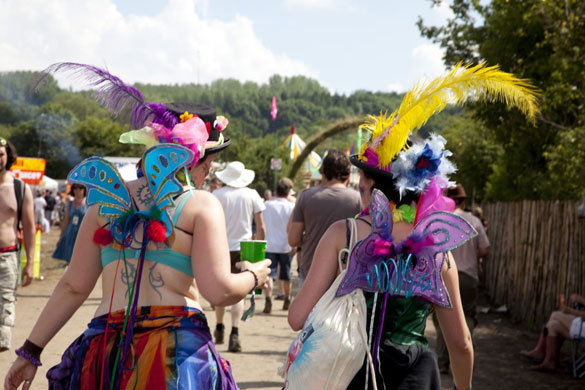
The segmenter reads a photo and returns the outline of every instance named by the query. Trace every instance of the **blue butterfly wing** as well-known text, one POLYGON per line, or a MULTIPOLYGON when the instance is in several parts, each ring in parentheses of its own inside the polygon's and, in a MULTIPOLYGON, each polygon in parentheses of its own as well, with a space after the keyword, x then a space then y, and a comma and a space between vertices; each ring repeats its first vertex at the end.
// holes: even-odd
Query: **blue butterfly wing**
POLYGON ((142 161, 142 167, 144 174, 147 179, 149 187, 154 199, 154 203, 159 210, 163 211, 161 218, 167 229, 167 237, 171 236, 174 229, 169 216, 165 209, 174 205, 172 197, 183 190, 182 184, 176 179, 175 175, 178 170, 190 164, 193 160, 194 156, 192 151, 182 146, 175 144, 160 144, 150 148, 144 153, 142 161))
POLYGON ((90 157, 77 165, 69 174, 67 180, 72 183, 84 184, 88 189, 88 196, 87 201, 88 205, 100 204, 99 215, 106 217, 111 217, 115 218, 122 215, 132 208, 131 195, 125 183, 114 165, 104 159, 97 157, 90 157))

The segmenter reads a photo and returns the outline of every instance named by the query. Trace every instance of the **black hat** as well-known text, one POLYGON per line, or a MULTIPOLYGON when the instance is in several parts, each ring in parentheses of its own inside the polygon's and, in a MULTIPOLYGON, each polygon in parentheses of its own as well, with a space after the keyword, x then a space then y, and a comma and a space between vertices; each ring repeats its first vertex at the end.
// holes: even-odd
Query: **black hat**
POLYGON ((376 166, 370 165, 365 162, 359 160, 359 156, 356 154, 350 156, 350 160, 351 164, 373 176, 379 176, 385 178, 391 179, 394 177, 390 171, 386 171, 381 169, 376 166))
POLYGON ((164 105, 167 111, 171 112, 175 117, 179 118, 186 113, 188 114, 197 115, 203 122, 211 124, 208 126, 209 132, 209 137, 205 147, 205 155, 216 153, 230 146, 231 140, 221 134, 223 124, 220 122, 223 117, 217 117, 216 110, 212 107, 202 103, 184 102, 175 102, 173 103, 165 103, 164 105))

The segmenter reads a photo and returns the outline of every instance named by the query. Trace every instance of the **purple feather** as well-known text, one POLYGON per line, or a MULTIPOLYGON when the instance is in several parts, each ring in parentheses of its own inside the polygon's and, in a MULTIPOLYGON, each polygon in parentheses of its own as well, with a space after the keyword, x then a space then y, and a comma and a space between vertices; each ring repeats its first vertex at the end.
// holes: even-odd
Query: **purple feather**
POLYGON ((57 72, 68 71, 73 73, 75 77, 80 79, 95 89, 98 102, 108 109, 113 116, 118 117, 124 110, 129 109, 130 113, 130 123, 133 128, 141 128, 149 121, 154 121, 162 124, 168 127, 174 121, 172 128, 177 121, 172 114, 167 111, 162 104, 150 103, 146 102, 141 92, 136 88, 126 84, 122 80, 103 69, 89 65, 69 62, 63 62, 51 65, 43 71, 44 74, 59 73, 57 72), (173 120, 169 120, 172 115, 173 120))

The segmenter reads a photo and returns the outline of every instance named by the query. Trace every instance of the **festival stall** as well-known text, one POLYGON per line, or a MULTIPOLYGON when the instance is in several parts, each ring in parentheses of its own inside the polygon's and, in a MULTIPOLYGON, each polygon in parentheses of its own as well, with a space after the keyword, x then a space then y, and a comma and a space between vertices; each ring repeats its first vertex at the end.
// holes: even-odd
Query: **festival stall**
MULTIPOLYGON (((32 187, 40 185, 46 177, 44 175, 46 163, 45 159, 38 158, 18 157, 15 163, 11 166, 10 170, 15 178, 17 178, 23 181, 32 187)), ((33 278, 40 278, 40 263, 41 241, 41 227, 37 225, 34 254, 34 269, 33 278)), ((25 251, 20 251, 20 263, 21 273, 26 263, 26 256, 25 251)))

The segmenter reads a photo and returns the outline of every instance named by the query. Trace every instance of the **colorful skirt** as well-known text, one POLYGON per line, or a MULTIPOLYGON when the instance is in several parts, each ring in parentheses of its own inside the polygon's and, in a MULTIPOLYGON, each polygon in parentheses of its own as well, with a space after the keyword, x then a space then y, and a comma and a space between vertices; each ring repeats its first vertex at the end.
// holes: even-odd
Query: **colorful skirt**
POLYGON ((94 318, 88 325, 88 329, 67 348, 62 357, 61 363, 49 370, 47 374, 50 389, 129 389, 218 389, 225 390, 238 389, 232 375, 229 363, 217 354, 204 314, 197 309, 179 306, 153 306, 138 308, 130 352, 123 363, 123 367, 113 379, 124 320, 124 310, 111 313, 104 352, 104 338, 108 314, 94 318), (102 364, 105 368, 102 374, 102 364))

